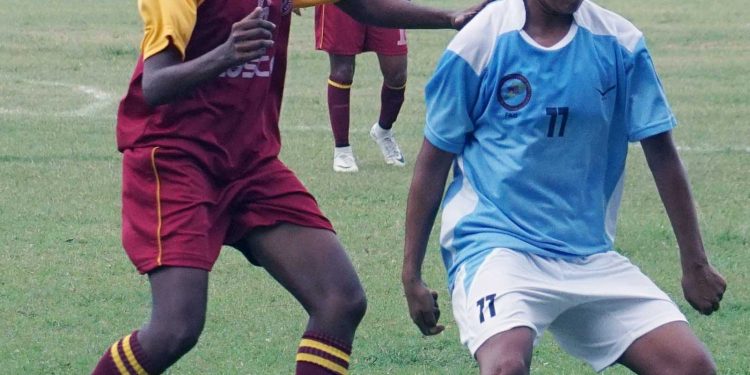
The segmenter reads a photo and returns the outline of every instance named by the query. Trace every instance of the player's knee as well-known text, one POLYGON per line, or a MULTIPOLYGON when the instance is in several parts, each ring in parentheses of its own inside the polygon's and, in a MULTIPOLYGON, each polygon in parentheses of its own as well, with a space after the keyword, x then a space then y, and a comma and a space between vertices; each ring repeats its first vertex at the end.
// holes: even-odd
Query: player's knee
POLYGON ((673 374, 696 375, 714 375, 718 373, 718 370, 715 363, 710 355, 706 351, 692 353, 683 357, 677 366, 680 368, 675 370, 673 374))
POLYGON ((387 87, 394 89, 404 87, 406 83, 407 79, 407 75, 405 71, 403 72, 397 72, 391 73, 387 76, 384 77, 384 82, 387 87))
POLYGON ((367 300, 364 291, 361 287, 358 287, 354 293, 343 295, 345 294, 340 295, 338 304, 345 317, 350 321, 356 324, 360 322, 366 313, 367 305, 367 300))
POLYGON ((172 331, 170 336, 171 346, 175 353, 176 354, 182 354, 187 352, 193 348, 197 343, 202 331, 202 326, 198 327, 187 325, 188 326, 177 327, 172 331))
POLYGON ((504 358, 500 358, 488 364, 480 364, 480 369, 481 375, 529 375, 529 365, 523 357, 506 357, 504 358))
POLYGON ((191 350, 197 343, 202 332, 204 324, 204 319, 175 319, 166 324, 158 325, 151 324, 156 330, 156 332, 160 339, 161 348, 170 356, 180 356, 191 350))
POLYGON ((364 291, 361 286, 357 285, 343 288, 338 288, 329 291, 325 297, 320 300, 316 311, 316 315, 340 321, 346 321, 356 326, 363 319, 367 306, 367 300, 364 291))
POLYGON ((332 68, 329 79, 337 83, 342 84, 351 84, 353 80, 354 74, 354 66, 342 65, 344 66, 337 66, 332 68))
POLYGON ((660 374, 671 375, 713 375, 717 374, 717 368, 710 354, 704 349, 683 347, 679 354, 673 355, 665 355, 661 357, 665 359, 654 363, 650 363, 651 372, 660 374))

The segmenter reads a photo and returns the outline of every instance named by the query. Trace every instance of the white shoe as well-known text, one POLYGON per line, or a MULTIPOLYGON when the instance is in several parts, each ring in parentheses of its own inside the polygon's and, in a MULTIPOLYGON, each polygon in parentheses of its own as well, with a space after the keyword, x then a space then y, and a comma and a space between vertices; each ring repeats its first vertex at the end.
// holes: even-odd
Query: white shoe
POLYGON ((405 162, 403 155, 395 139, 393 132, 389 129, 382 129, 378 123, 375 123, 372 127, 369 133, 372 139, 376 142, 380 149, 387 165, 404 166, 405 162))
POLYGON ((345 147, 335 147, 334 151, 333 166, 333 170, 337 172, 350 172, 348 173, 358 172, 358 167, 351 146, 347 146, 345 147))

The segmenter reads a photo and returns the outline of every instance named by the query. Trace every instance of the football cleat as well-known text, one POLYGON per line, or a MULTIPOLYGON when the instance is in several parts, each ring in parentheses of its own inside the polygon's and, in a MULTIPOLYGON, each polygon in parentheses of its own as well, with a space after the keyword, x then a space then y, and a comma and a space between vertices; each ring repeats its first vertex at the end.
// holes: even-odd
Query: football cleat
POLYGON ((333 166, 333 170, 337 172, 350 172, 348 173, 358 172, 358 167, 351 146, 347 146, 345 147, 336 147, 334 150, 333 166))
POLYGON ((383 155, 386 164, 397 166, 405 166, 405 161, 403 155, 396 141, 393 133, 390 129, 386 130, 381 128, 379 124, 375 123, 372 127, 369 133, 371 137, 379 147, 383 155))

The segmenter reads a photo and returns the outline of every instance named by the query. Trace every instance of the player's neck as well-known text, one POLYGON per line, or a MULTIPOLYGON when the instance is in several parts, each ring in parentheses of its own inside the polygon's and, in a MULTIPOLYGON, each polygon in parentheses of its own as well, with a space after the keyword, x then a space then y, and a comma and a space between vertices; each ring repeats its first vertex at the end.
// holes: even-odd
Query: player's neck
POLYGON ((559 42, 567 35, 574 20, 572 14, 563 14, 557 13, 545 7, 544 4, 536 0, 524 0, 526 11, 526 21, 523 30, 533 39, 542 46, 547 47, 553 46, 559 42))

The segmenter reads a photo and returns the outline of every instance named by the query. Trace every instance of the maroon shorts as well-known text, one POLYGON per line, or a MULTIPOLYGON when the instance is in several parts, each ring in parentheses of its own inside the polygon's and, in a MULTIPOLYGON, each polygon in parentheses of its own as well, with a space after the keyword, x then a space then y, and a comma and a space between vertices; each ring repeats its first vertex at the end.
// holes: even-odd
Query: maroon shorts
POLYGON ((187 153, 174 149, 153 147, 128 150, 123 155, 122 228, 123 247, 140 273, 147 273, 161 266, 177 266, 197 268, 210 271, 218 256, 222 245, 236 245, 251 229, 283 223, 332 230, 332 225, 319 209, 315 200, 293 173, 282 162, 275 158, 260 164, 249 174, 222 181, 205 170, 187 153))
POLYGON ((384 28, 365 25, 356 21, 333 4, 315 6, 315 27, 316 49, 339 55, 354 55, 364 52, 372 51, 379 54, 396 56, 407 54, 407 47, 405 30, 384 28))

